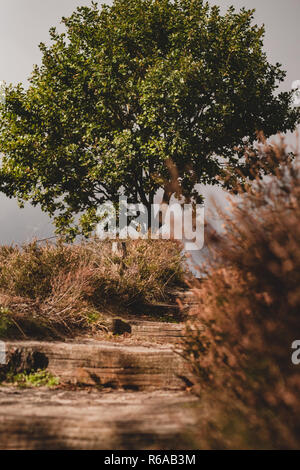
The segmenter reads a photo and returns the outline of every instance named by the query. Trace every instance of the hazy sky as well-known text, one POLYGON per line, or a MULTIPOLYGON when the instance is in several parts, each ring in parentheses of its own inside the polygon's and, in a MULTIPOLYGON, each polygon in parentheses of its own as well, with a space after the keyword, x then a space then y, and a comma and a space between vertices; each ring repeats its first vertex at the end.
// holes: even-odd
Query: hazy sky
MULTIPOLYGON (((58 26, 62 16, 68 16, 79 6, 90 5, 90 1, 78 0, 0 0, 0 80, 13 83, 25 82, 32 70, 33 64, 40 63, 41 56, 37 46, 41 42, 47 42, 49 37, 48 31, 51 26, 58 26)), ((300 0, 211 0, 210 4, 216 4, 225 9, 232 4, 237 8, 245 7, 251 9, 256 8, 255 21, 259 24, 265 23, 266 28, 265 49, 271 62, 280 62, 288 73, 287 78, 282 88, 287 90, 291 88, 291 83, 295 80, 300 80, 300 62, 299 58, 300 36, 300 0)), ((0 243, 11 243, 29 240, 33 237, 43 238, 52 234, 52 228, 51 223, 46 215, 42 214, 40 210, 29 206, 21 210, 14 200, 10 200, 0 194, 0 243)), ((219 197, 223 196, 219 192, 219 197)))

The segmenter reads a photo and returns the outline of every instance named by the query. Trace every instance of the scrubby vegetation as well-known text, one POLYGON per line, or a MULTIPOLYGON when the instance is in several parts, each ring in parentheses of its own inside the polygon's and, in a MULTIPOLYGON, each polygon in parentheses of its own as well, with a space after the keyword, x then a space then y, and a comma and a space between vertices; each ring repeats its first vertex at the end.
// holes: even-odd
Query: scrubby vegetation
POLYGON ((103 315, 113 309, 115 314, 118 308, 128 313, 137 306, 167 299, 169 289, 183 284, 184 271, 180 246, 173 242, 144 240, 126 242, 126 255, 113 254, 111 242, 90 241, 76 245, 68 245, 63 243, 40 245, 35 242, 19 247, 0 247, 0 337, 38 337, 48 335, 71 334, 75 331, 94 330, 103 326, 103 315))
POLYGON ((20 388, 47 387, 51 388, 52 387, 56 387, 60 384, 59 378, 55 377, 49 372, 45 370, 36 370, 38 371, 25 372, 21 372, 16 374, 10 373, 7 374, 3 382, 7 384, 12 384, 20 388))
MULTIPOLYGON (((262 150, 261 161, 270 165, 276 160, 283 165, 274 171, 274 176, 266 181, 258 177, 253 188, 243 188, 243 195, 234 203, 231 215, 221 213, 226 227, 223 236, 210 233, 211 260, 206 264, 207 278, 194 284, 195 305, 192 310, 187 330, 188 337, 185 344, 185 355, 189 360, 195 376, 196 390, 201 397, 201 420, 197 437, 200 448, 263 448, 286 449, 300 447, 300 426, 299 422, 300 402, 300 366, 291 364, 292 342, 299 338, 300 328, 300 169, 298 156, 293 160, 286 152, 283 142, 279 147, 265 146, 262 150)), ((258 166, 257 175, 261 172, 258 166)))

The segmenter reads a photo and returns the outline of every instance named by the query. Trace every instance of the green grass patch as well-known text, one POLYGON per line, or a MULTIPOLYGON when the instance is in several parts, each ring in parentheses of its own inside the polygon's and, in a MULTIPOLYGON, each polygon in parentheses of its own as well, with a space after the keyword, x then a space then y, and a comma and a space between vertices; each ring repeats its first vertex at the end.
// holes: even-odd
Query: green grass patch
POLYGON ((40 370, 28 372, 23 372, 15 374, 9 372, 3 382, 5 383, 12 384, 20 388, 43 387, 48 387, 50 388, 58 386, 60 382, 59 379, 46 370, 40 370))

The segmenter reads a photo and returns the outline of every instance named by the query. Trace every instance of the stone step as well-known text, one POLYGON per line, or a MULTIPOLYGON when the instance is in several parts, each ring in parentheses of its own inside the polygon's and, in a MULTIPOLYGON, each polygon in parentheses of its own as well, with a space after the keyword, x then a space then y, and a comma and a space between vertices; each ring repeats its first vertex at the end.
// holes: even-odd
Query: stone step
MULTIPOLYGON (((184 337, 184 323, 174 323, 160 322, 137 320, 129 320, 128 323, 130 326, 131 334, 132 336, 144 339, 150 341, 152 340, 165 343, 175 343, 179 344, 184 337)), ((114 327, 111 329, 114 330, 114 327)))
POLYGON ((168 323, 137 321, 139 320, 131 322, 132 328, 132 334, 151 336, 151 335, 165 337, 167 343, 168 339, 177 338, 181 338, 183 335, 184 324, 168 323))
POLYGON ((34 370, 47 368, 52 374, 60 378, 62 382, 74 384, 96 385, 102 387, 108 387, 116 389, 141 390, 177 390, 184 389, 190 382, 187 365, 183 358, 175 352, 172 346, 157 345, 153 346, 125 345, 123 344, 92 340, 86 343, 43 342, 33 341, 18 341, 6 342, 6 365, 0 367, 0 371, 11 370, 15 372, 26 370, 34 370))
POLYGON ((0 387, 0 450, 70 450, 74 449, 101 450, 173 450, 196 449, 193 439, 197 417, 196 409, 197 404, 195 398, 184 392, 155 391, 157 392, 92 391, 82 390, 73 391, 59 390, 31 389, 20 390, 12 387, 0 387))

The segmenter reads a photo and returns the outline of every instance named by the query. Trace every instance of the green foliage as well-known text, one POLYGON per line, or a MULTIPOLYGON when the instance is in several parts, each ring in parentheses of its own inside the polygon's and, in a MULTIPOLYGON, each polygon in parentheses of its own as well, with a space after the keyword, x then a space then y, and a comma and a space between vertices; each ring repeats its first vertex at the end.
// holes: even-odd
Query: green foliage
POLYGON ((10 313, 11 313, 9 309, 2 306, 0 306, 0 338, 3 338, 8 337, 9 333, 13 328, 13 322, 11 318, 10 317, 10 313))
POLYGON ((58 378, 54 376, 49 372, 45 370, 40 370, 28 372, 23 372, 16 374, 7 374, 6 382, 16 385, 21 388, 32 387, 54 387, 58 386, 60 382, 58 378))
POLYGON ((221 160, 232 165, 232 176, 239 177, 238 169, 248 177, 251 166, 243 164, 243 150, 245 143, 251 150, 258 130, 267 136, 294 129, 300 115, 299 110, 291 108, 292 92, 274 94, 285 75, 279 64, 270 65, 263 50, 264 29, 252 23, 254 11, 229 9, 222 17, 218 7, 211 7, 202 0, 115 0, 112 6, 81 7, 63 22, 67 31, 59 35, 53 27, 50 31, 52 42, 50 47, 40 44, 43 57, 41 67, 35 67, 27 91, 22 85, 6 87, 6 103, 2 108, 0 123, 0 149, 4 156, 0 176, 0 189, 9 196, 16 196, 22 205, 27 200, 54 216, 58 232, 66 232, 70 238, 81 232, 88 236, 97 222, 96 207, 105 200, 117 201, 119 193, 124 193, 134 202, 142 202, 148 207, 159 187, 166 190, 170 177, 165 161, 170 158, 178 169, 183 193, 201 200, 201 196, 193 189, 196 183, 218 184, 230 188, 231 180, 223 180, 221 160), (76 220, 75 214, 80 214, 81 221, 76 220))

